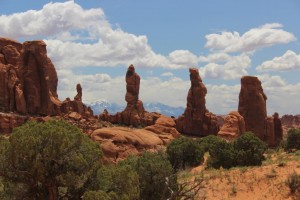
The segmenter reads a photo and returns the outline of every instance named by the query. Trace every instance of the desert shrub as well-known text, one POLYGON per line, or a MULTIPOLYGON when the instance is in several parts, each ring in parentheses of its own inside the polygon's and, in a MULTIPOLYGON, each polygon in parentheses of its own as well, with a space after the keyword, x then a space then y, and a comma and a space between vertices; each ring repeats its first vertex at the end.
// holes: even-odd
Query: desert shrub
POLYGON ((199 138, 196 140, 199 145, 200 145, 204 152, 209 152, 210 149, 211 151, 211 149, 216 147, 217 145, 223 141, 223 139, 214 135, 210 135, 202 138, 199 138))
POLYGON ((10 199, 58 199, 63 196, 72 199, 79 199, 83 194, 85 189, 91 180, 95 175, 100 165, 100 161, 102 154, 98 144, 94 142, 81 132, 78 128, 63 121, 56 120, 52 120, 43 123, 29 122, 13 130, 9 140, 0 139, 0 175, 3 178, 7 191, 11 190, 12 195, 10 199))
POLYGON ((210 156, 208 160, 208 166, 216 168, 220 168, 221 166, 224 168, 230 168, 236 165, 236 154, 232 144, 225 141, 226 140, 220 139, 213 139, 214 143, 209 147, 209 152, 210 156))
POLYGON ((196 141, 190 138, 186 137, 180 137, 180 138, 173 140, 167 147, 167 151, 168 157, 174 169, 181 169, 181 168, 185 169, 185 167, 190 166, 196 166, 200 164, 203 160, 204 153, 203 149, 200 144, 196 141))
POLYGON ((94 181, 95 181, 93 185, 94 187, 91 189, 98 191, 103 191, 110 195, 109 199, 110 198, 115 199, 112 197, 112 193, 117 199, 121 200, 125 200, 128 199, 130 200, 139 199, 140 194, 139 185, 139 177, 137 173, 132 167, 128 165, 123 165, 117 164, 115 165, 111 165, 103 166, 99 169, 94 181))
POLYGON ((300 175, 299 175, 295 173, 291 174, 290 174, 287 180, 287 185, 289 186, 290 190, 290 191, 292 194, 298 191, 300 191, 300 175))
POLYGON ((170 184, 170 187, 174 192, 177 188, 177 177, 174 173, 174 171, 168 159, 166 154, 162 152, 154 153, 148 152, 144 152, 141 156, 136 159, 133 157, 129 158, 130 160, 120 164, 129 164, 135 169, 139 176, 140 195, 139 199, 144 200, 153 200, 162 199, 163 196, 169 196, 170 191, 166 187, 165 181, 168 179, 170 184))
POLYGON ((264 153, 267 149, 267 145, 261 140, 251 132, 246 132, 241 136, 234 141, 233 144, 234 150, 235 150, 237 165, 242 166, 248 166, 261 165, 263 160, 264 160, 264 153))
POLYGON ((106 192, 102 191, 87 191, 89 192, 85 192, 83 196, 83 200, 112 200, 110 196, 106 192))
POLYGON ((287 136, 287 139, 285 148, 286 150, 293 149, 300 149, 300 129, 289 129, 287 136))

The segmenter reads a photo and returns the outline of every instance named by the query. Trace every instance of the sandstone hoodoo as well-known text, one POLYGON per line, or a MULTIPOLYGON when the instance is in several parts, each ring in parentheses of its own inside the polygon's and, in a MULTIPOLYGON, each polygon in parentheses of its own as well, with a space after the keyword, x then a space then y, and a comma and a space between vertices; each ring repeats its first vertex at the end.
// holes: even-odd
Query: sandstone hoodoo
POLYGON ((89 117, 93 116, 93 112, 91 108, 86 106, 82 101, 82 88, 80 84, 77 84, 76 87, 77 93, 73 100, 69 99, 71 98, 66 98, 66 100, 62 102, 61 109, 62 113, 64 113, 69 114, 73 112, 77 113, 81 116, 85 117, 89 117))
POLYGON ((77 120, 76 124, 84 130, 92 131, 97 128, 95 120, 88 118, 93 116, 93 111, 82 103, 82 89, 80 84, 77 85, 77 94, 72 102, 69 98, 62 103, 58 98, 57 90, 58 80, 57 74, 54 66, 51 61, 47 56, 46 45, 43 41, 29 41, 21 43, 5 38, 0 38, 0 112, 5 112, 0 114, 0 133, 10 133, 14 127, 22 125, 27 120, 31 118, 37 120, 43 119, 43 116, 62 116, 72 121, 77 120))
POLYGON ((217 135, 228 140, 230 140, 234 139, 238 137, 245 132, 245 122, 243 116, 242 116, 236 111, 231 111, 226 117, 225 116, 224 123, 220 129, 220 130, 217 135))
POLYGON ((200 77, 198 69, 194 68, 189 69, 190 74, 191 86, 188 93, 187 100, 187 106, 184 113, 176 119, 176 127, 178 131, 184 134, 199 136, 204 136, 212 134, 217 134, 219 129, 217 122, 218 121, 217 116, 207 110, 206 107, 205 97, 207 92, 207 90, 200 77))
POLYGON ((244 76, 241 80, 241 88, 239 96, 238 112, 244 117, 246 126, 246 131, 250 131, 256 134, 260 139, 264 139, 265 135, 266 119, 267 115, 266 106, 266 102, 267 98, 263 91, 263 89, 261 85, 261 81, 256 77, 250 76, 244 76))
POLYGON ((106 121, 106 120, 112 122, 110 123, 115 123, 136 126, 144 126, 153 125, 160 115, 161 114, 155 113, 150 113, 144 110, 143 103, 139 98, 140 81, 140 77, 135 71, 135 69, 133 65, 129 65, 125 78, 126 82, 126 92, 125 99, 127 103, 127 105, 124 111, 117 113, 114 115, 109 115, 107 111, 105 110, 99 117, 101 120, 106 121))
POLYGON ((22 44, 15 41, 4 38, 0 38, 0 75, 1 79, 0 84, 0 111, 8 111, 17 112, 22 114, 29 113, 27 114, 56 115, 60 113, 60 108, 59 110, 60 102, 57 93, 57 86, 58 80, 56 71, 51 61, 47 56, 46 45, 43 41, 29 41, 22 44))
POLYGON ((267 97, 264 93, 261 82, 257 77, 251 76, 244 76, 241 80, 241 88, 239 96, 239 100, 238 111, 245 119, 246 131, 250 131, 269 144, 269 146, 275 146, 279 144, 282 138, 282 126, 279 117, 278 113, 275 113, 272 118, 267 116, 266 103, 267 97))

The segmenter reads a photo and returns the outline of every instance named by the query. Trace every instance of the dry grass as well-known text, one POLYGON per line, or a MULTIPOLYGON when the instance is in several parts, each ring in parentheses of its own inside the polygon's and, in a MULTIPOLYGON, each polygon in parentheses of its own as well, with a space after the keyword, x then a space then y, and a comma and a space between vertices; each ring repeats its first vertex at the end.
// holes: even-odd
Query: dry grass
POLYGON ((203 178, 204 188, 200 190, 196 199, 217 200, 235 199, 244 200, 263 200, 268 199, 272 200, 289 199, 291 200, 300 198, 297 194, 291 194, 287 181, 289 175, 295 173, 300 174, 300 151, 290 154, 285 153, 281 150, 269 151, 266 156, 267 158, 263 165, 258 167, 238 167, 227 170, 223 169, 215 170, 217 169, 205 169, 205 166, 200 166, 196 168, 190 169, 183 172, 179 175, 180 180, 184 180, 194 178, 203 178))

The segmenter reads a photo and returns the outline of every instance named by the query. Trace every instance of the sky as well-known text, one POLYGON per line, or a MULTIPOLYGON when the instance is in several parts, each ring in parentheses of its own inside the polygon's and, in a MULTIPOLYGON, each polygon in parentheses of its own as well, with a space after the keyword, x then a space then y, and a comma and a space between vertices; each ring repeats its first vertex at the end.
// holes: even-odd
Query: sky
POLYGON ((76 84, 81 83, 83 90, 83 102, 91 102, 102 99, 122 105, 126 105, 125 98, 126 89, 125 76, 128 65, 133 64, 141 78, 140 99, 145 103, 156 102, 178 107, 185 107, 187 94, 190 87, 189 72, 189 67, 197 67, 207 88, 206 105, 209 110, 217 114, 226 114, 232 110, 237 110, 241 77, 247 75, 256 76, 261 80, 264 91, 267 96, 267 109, 269 116, 278 111, 281 114, 300 114, 300 108, 300 0, 242 0, 189 0, 185 1, 173 0, 153 0, 149 1, 133 0, 78 0, 72 1, 24 0, 0 0, 0 37, 6 37, 23 42, 27 40, 44 40, 47 45, 48 54, 56 68, 59 80, 58 93, 61 100, 76 95, 76 84))

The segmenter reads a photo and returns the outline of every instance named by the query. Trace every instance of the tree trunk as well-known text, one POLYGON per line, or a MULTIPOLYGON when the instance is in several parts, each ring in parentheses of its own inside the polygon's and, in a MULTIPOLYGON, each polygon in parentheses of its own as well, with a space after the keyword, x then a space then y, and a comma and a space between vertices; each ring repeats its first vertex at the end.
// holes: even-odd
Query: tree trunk
POLYGON ((57 200, 58 198, 58 192, 57 187, 53 186, 49 186, 48 189, 48 200, 57 200))

